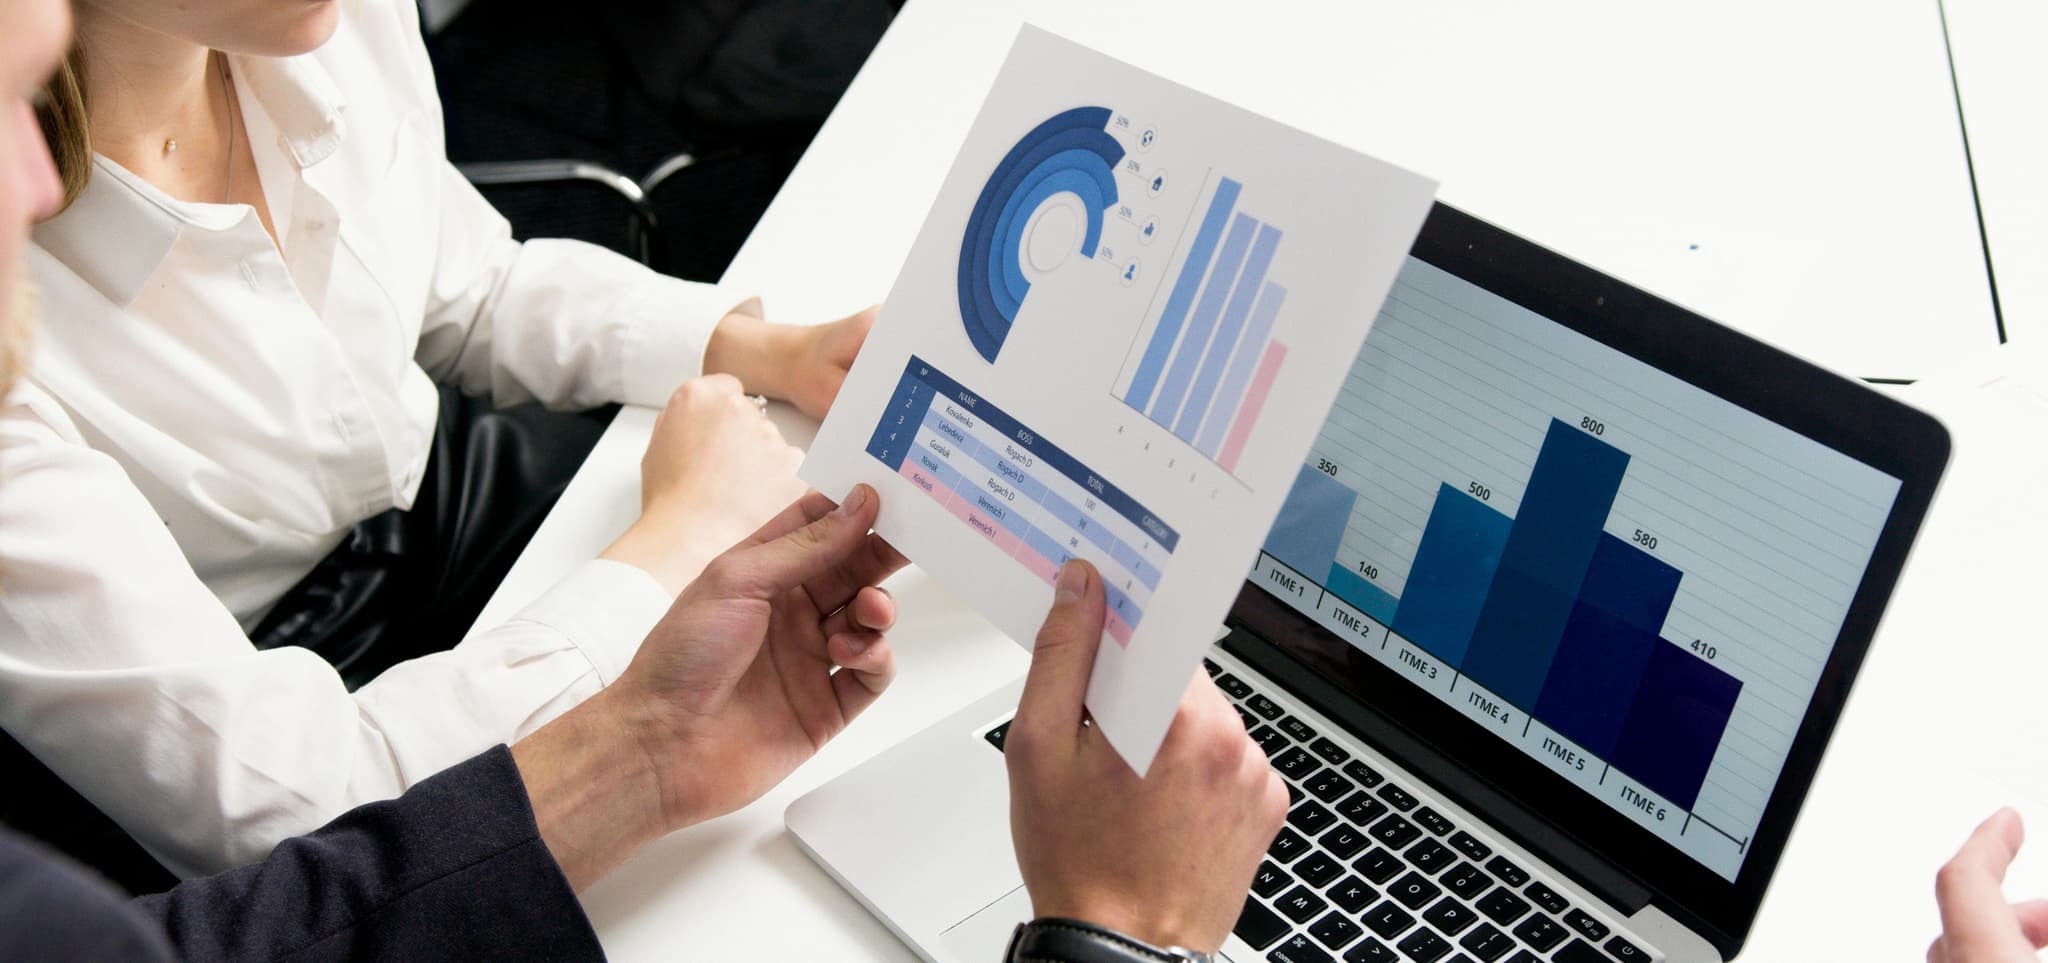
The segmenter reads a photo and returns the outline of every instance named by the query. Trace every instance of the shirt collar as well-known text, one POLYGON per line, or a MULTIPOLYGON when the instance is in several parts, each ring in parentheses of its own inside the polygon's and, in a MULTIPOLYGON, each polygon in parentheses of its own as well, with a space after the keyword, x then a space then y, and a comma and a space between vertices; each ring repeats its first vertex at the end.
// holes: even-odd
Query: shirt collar
MULTIPOLYGON (((95 156, 95 170, 82 194, 64 212, 34 229, 33 240, 116 305, 130 305, 169 254, 186 225, 219 230, 232 225, 198 213, 205 206, 180 203, 107 158, 95 156)), ((321 162, 339 149, 345 130, 342 117, 347 104, 335 82, 313 54, 288 58, 235 57, 231 63, 245 90, 258 99, 277 125, 280 145, 302 169, 321 162)))

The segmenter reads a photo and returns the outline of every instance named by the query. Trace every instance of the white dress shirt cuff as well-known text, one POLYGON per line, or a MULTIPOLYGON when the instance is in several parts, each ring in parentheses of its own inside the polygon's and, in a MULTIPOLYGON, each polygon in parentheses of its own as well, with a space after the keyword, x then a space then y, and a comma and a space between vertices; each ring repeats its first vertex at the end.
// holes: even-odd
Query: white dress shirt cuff
POLYGON ((566 638, 590 661, 602 684, 608 685, 620 676, 637 651, 642 641, 670 607, 674 598, 649 574, 634 566, 606 559, 587 561, 509 621, 538 624, 566 638))
POLYGON ((635 320, 625 333, 622 363, 622 402, 660 409, 682 383, 703 373, 704 356, 716 326, 729 312, 761 317, 761 301, 757 298, 744 298, 718 286, 662 276, 652 283, 635 306, 635 320))

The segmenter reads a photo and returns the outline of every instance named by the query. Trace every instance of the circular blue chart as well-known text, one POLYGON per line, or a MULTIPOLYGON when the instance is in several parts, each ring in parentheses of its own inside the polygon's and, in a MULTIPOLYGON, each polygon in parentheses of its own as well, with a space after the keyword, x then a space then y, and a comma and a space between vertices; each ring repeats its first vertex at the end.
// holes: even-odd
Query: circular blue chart
POLYGON ((1034 128, 1017 143, 996 167, 970 213, 958 271, 958 291, 963 323, 970 341, 987 362, 995 362, 1030 286, 1022 269, 1026 229, 1038 207, 1059 193, 1073 194, 1082 202, 1087 222, 1079 251, 1093 259, 1102 234, 1103 214, 1119 198, 1113 173, 1125 154, 1124 148, 1106 129, 1113 113, 1106 107, 1083 107, 1062 112, 1034 128))

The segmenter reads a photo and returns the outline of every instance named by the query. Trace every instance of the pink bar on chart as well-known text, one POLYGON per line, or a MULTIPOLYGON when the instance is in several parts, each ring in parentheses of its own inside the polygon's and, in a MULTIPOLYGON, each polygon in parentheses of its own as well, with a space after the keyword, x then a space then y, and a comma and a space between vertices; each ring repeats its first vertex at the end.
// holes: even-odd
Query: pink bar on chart
POLYGON ((1276 341, 1270 343, 1257 368, 1237 417, 1227 436, 1218 461, 1226 471, 1233 471, 1268 395, 1287 352, 1286 345, 1276 341))
POLYGON ((1117 615, 1112 613, 1107 616, 1104 630, 1122 647, 1127 648, 1133 633, 1133 628, 1117 615))

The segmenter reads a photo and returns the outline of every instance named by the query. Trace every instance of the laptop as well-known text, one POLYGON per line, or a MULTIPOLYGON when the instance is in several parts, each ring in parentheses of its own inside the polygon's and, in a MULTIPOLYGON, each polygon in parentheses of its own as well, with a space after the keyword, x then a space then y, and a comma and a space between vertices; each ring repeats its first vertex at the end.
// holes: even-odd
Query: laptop
MULTIPOLYGON (((1432 211, 1339 396, 1322 426, 1206 665, 1290 788, 1291 812, 1257 874, 1223 955, 1236 963, 1411 960, 1423 963, 1625 963, 1730 959, 1739 953, 1949 454, 1948 433, 1931 417, 1440 203, 1432 211)), ((1002 743, 1022 682, 996 692, 793 803, 786 824, 808 853, 923 958, 940 961, 997 960, 1014 925, 1033 916, 1011 849, 1002 743)))

